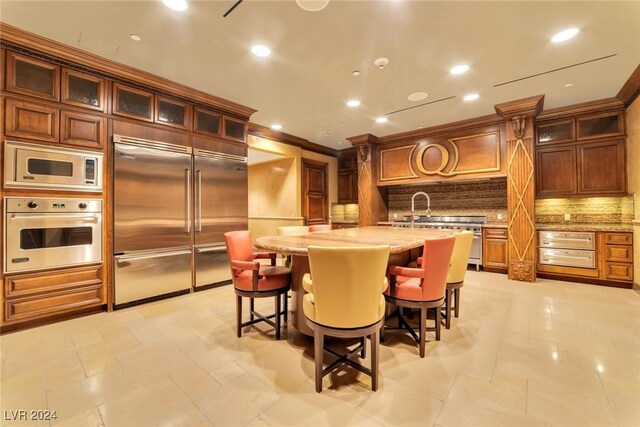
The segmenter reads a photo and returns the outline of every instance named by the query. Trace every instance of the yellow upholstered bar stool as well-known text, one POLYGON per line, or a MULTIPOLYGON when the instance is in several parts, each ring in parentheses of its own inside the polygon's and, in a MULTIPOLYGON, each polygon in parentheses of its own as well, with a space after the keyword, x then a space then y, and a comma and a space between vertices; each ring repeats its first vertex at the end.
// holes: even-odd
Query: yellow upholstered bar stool
POLYGON ((308 294, 304 295, 303 308, 306 323, 314 332, 315 374, 316 392, 322 392, 322 378, 342 363, 346 364, 372 377, 372 390, 376 391, 378 387, 379 348, 380 330, 384 322, 385 308, 385 299, 383 293, 388 285, 385 273, 389 255, 389 246, 353 247, 325 247, 309 246, 308 253, 311 273, 303 276, 303 285, 308 294), (340 338, 361 338, 360 345, 344 354, 340 354, 324 346, 325 335, 340 338), (359 353, 361 357, 365 357, 365 339, 369 335, 371 342, 371 370, 350 358, 359 353), (324 368, 324 350, 339 358, 324 368))
MULTIPOLYGON (((454 233, 455 240, 453 252, 451 258, 451 263, 448 274, 445 295, 445 301, 443 313, 443 318, 446 329, 451 329, 451 314, 453 310, 456 319, 459 317, 460 291, 464 284, 464 279, 466 274, 471 248, 473 241, 473 232, 468 230, 463 232, 454 233)), ((423 259, 418 257, 417 264, 421 265, 423 259)))
POLYGON ((332 229, 332 225, 330 224, 318 224, 316 225, 310 225, 309 228, 309 232, 322 232, 331 231, 332 229))

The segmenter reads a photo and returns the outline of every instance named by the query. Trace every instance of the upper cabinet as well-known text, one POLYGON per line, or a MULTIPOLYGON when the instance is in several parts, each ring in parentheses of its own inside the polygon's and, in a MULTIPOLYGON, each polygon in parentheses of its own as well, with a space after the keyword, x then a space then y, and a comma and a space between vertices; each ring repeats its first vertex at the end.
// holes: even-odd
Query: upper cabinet
POLYGON ((157 95, 155 98, 156 99, 155 110, 155 122, 182 129, 189 130, 191 129, 191 116, 192 108, 190 104, 178 100, 157 95))
POLYGON ((60 67, 46 62, 12 52, 7 52, 6 65, 6 90, 12 92, 22 94, 53 101, 59 101, 60 75, 60 67))
POLYGON ((196 106, 194 109, 194 132, 207 135, 220 136, 221 114, 196 106))
POLYGON ((223 136, 232 139, 243 142, 247 141, 246 140, 247 126, 247 122, 232 118, 231 117, 223 116, 223 136))
POLYGON ((357 155, 355 149, 347 149, 340 152, 338 159, 338 203, 350 204, 353 203, 358 203, 358 172, 357 155))
POLYGON ((105 79, 95 76, 66 68, 62 68, 61 102, 71 105, 96 110, 102 112, 106 111, 107 88, 107 84, 105 79))
POLYGON ((142 120, 152 122, 154 121, 154 95, 149 92, 123 85, 119 83, 113 83, 113 114, 142 120))
POLYGON ((626 167, 626 146, 624 136, 624 113, 620 111, 584 115, 539 123, 536 126, 536 196, 540 198, 561 197, 624 195, 627 190, 626 167))

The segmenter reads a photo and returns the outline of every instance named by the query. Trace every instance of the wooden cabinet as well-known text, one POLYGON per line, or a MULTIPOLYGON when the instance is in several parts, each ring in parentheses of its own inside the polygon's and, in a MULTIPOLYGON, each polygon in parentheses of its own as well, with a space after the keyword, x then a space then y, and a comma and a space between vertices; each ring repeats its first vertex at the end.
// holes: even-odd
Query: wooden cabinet
POLYGON ((223 116, 223 136, 237 141, 246 142, 247 122, 229 117, 227 116, 223 116))
POLYGON ((181 101, 159 95, 155 97, 155 122, 169 126, 187 130, 191 130, 191 113, 192 109, 191 105, 181 101))
POLYGON ((553 147, 536 150, 536 189, 538 197, 560 197, 568 195, 573 195, 577 193, 577 177, 576 173, 577 165, 575 147, 571 146, 567 147, 553 147))
POLYGON ((7 98, 5 108, 5 135, 10 136, 49 142, 59 142, 59 109, 40 104, 15 100, 7 98))
POLYGON ((601 260, 601 278, 607 280, 619 281, 633 283, 633 233, 617 232, 604 232, 601 237, 599 247, 599 251, 601 260))
POLYGON ((344 150, 345 152, 341 152, 338 159, 338 203, 347 204, 354 204, 358 203, 358 175, 357 156, 355 150, 344 150))
POLYGON ((197 106, 194 109, 194 123, 193 128, 194 132, 207 135, 218 136, 220 135, 220 127, 222 122, 220 114, 197 106))
POLYGON ((69 105, 96 110, 102 112, 106 112, 107 88, 107 83, 105 79, 95 76, 66 68, 62 68, 61 97, 61 102, 69 105))
POLYGON ((613 140, 581 144, 576 147, 577 151, 577 178, 578 186, 577 193, 580 195, 597 195, 622 194, 626 192, 626 175, 625 152, 625 143, 624 139, 613 140))
POLYGON ((154 121, 154 96, 152 93, 117 83, 113 83, 113 101, 112 114, 152 122, 154 121))
POLYGON ((12 92, 53 101, 59 101, 60 75, 60 67, 40 60, 9 51, 6 55, 6 90, 12 92))
POLYGON ((536 126, 536 194, 537 198, 557 197, 625 195, 627 190, 626 175, 626 146, 624 137, 624 113, 620 111, 613 111, 539 123, 536 126))
POLYGON ((65 111, 61 111, 60 138, 60 142, 67 144, 97 149, 102 150, 107 140, 107 121, 104 117, 88 114, 65 111))
POLYGON ((105 295, 102 276, 104 271, 101 265, 95 265, 54 271, 30 273, 8 276, 4 278, 4 324, 12 324, 25 321, 37 320, 60 314, 68 314, 78 310, 101 305, 105 302, 105 295))
POLYGON ((483 227, 483 238, 482 242, 483 250, 483 268, 488 271, 504 272, 506 273, 508 266, 508 239, 507 241, 508 232, 507 228, 497 228, 483 227))

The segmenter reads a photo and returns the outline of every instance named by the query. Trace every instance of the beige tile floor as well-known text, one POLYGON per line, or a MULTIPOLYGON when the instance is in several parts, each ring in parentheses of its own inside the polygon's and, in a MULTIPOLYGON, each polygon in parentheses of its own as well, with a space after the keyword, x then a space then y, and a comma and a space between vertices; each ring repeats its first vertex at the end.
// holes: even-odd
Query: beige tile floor
POLYGON ((508 281, 504 275, 469 271, 462 295, 462 312, 451 330, 443 332, 441 342, 427 342, 427 357, 419 359, 416 346, 404 336, 389 333, 381 351, 381 385, 377 393, 369 391, 369 379, 346 367, 325 378, 324 391, 317 395, 313 387, 313 343, 289 328, 286 340, 278 341, 252 327, 238 340, 234 331, 234 300, 232 287, 214 289, 109 313, 103 313, 1 336, 1 403, 2 425, 13 426, 282 426, 286 425, 429 426, 511 426, 530 425, 579 426, 640 426, 640 296, 635 291, 545 280, 532 284, 508 281), (11 421, 12 410, 56 410, 57 419, 51 422, 11 421))

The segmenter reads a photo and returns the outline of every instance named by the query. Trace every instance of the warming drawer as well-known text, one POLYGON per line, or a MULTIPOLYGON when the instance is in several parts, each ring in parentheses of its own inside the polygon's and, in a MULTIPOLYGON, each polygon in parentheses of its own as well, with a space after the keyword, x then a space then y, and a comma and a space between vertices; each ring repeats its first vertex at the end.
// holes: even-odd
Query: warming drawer
POLYGON ((595 250, 595 233, 591 232, 559 232, 541 231, 539 234, 539 244, 540 248, 557 248, 574 249, 595 250))
POLYGON ((539 263, 543 264, 561 266, 587 268, 595 268, 595 252, 587 250, 559 249, 553 249, 539 248, 539 263))

